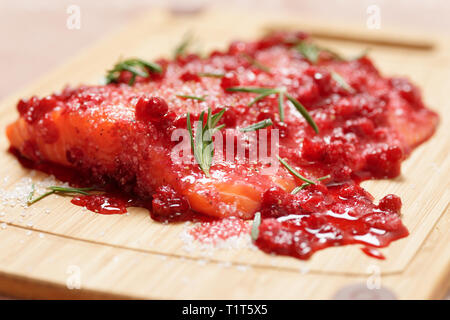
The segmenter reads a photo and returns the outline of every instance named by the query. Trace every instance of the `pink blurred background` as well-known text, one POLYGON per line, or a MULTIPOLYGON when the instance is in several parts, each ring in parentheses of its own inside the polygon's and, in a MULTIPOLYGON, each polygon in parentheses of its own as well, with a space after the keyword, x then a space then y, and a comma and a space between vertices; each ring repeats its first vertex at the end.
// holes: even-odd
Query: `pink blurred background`
POLYGON ((0 67, 4 74, 0 79, 0 99, 26 85, 47 71, 64 62, 68 57, 77 53, 80 49, 94 43, 103 36, 117 29, 142 11, 157 7, 165 7, 172 9, 208 8, 212 6, 230 8, 240 8, 271 12, 276 11, 293 13, 297 15, 299 20, 303 18, 337 22, 342 21, 357 25, 366 26, 368 6, 376 4, 380 7, 382 27, 386 26, 424 32, 450 34, 450 2, 443 0, 422 1, 418 0, 399 0, 395 1, 381 0, 330 0, 326 1, 308 0, 238 0, 177 0, 164 1, 156 0, 63 0, 0 0, 0 38, 1 42, 0 67), (69 30, 66 26, 66 21, 69 15, 66 11, 70 5, 78 5, 81 12, 81 28, 77 30, 69 30))

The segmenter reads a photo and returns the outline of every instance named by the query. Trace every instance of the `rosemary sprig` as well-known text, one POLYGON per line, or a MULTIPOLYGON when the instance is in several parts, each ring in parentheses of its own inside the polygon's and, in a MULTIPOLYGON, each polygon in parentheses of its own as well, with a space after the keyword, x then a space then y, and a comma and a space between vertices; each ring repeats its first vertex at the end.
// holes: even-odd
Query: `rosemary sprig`
POLYGON ((247 106, 251 106, 257 102, 272 94, 278 94, 278 103, 279 109, 280 121, 284 122, 284 108, 283 106, 284 102, 284 98, 288 99, 300 113, 314 130, 317 134, 319 132, 318 128, 315 122, 304 106, 297 100, 293 97, 287 93, 286 88, 274 88, 252 87, 229 87, 226 91, 235 92, 240 92, 255 93, 260 94, 250 102, 247 106))
POLYGON ((27 203, 29 203, 32 199, 34 195, 35 191, 35 184, 33 183, 31 187, 31 190, 28 196, 27 197, 27 203))
POLYGON ((285 160, 278 156, 277 157, 278 159, 285 167, 291 174, 307 183, 315 185, 315 182, 304 177, 288 164, 285 160))
POLYGON ((248 54, 246 53, 242 53, 242 55, 249 63, 262 71, 266 72, 267 73, 271 73, 270 68, 261 63, 254 58, 248 54))
POLYGON ((278 94, 278 92, 276 90, 272 89, 268 89, 266 92, 261 94, 251 101, 248 105, 249 106, 251 106, 257 102, 272 94, 278 94))
POLYGON ((230 88, 225 89, 230 92, 240 92, 255 93, 264 94, 269 92, 274 93, 278 93, 277 88, 273 88, 255 87, 228 87, 230 88))
POLYGON ((145 78, 149 76, 149 72, 161 73, 162 69, 160 65, 137 58, 132 58, 123 61, 119 61, 111 70, 108 70, 106 77, 106 84, 117 82, 122 71, 129 71, 132 75, 128 83, 131 87, 133 85, 138 75, 145 78))
POLYGON ((312 128, 313 128, 316 133, 319 133, 319 129, 318 129, 317 125, 311 116, 306 109, 300 102, 290 95, 286 93, 286 97, 295 107, 301 114, 312 128))
POLYGON ((331 56, 337 60, 344 61, 342 60, 346 60, 343 58, 337 53, 327 48, 320 47, 313 43, 304 41, 300 41, 295 47, 302 55, 306 59, 312 64, 316 64, 318 61, 321 50, 322 51, 328 52, 331 56))
POLYGON ((318 60, 321 49, 316 45, 312 43, 304 41, 301 41, 295 46, 296 50, 300 52, 305 59, 306 59, 313 64, 316 64, 318 60))
POLYGON ((181 41, 176 47, 174 51, 174 57, 176 58, 186 53, 188 47, 192 44, 193 38, 193 37, 191 32, 187 32, 183 37, 181 41))
POLYGON ((241 132, 247 132, 254 131, 265 128, 269 126, 273 125, 273 123, 271 119, 269 118, 248 126, 240 129, 241 132))
POLYGON ((251 233, 251 239, 254 241, 256 241, 259 235, 259 227, 261 223, 261 215, 258 211, 257 213, 255 213, 254 219, 252 224, 251 233))
POLYGON ((278 100, 279 114, 281 122, 284 122, 284 108, 283 103, 284 105, 284 100, 285 90, 280 90, 278 94, 278 100))
POLYGON ((194 139, 189 112, 187 114, 187 127, 189 132, 191 144, 191 148, 194 154, 194 158, 208 178, 210 175, 209 171, 212 164, 214 153, 214 145, 212 139, 214 132, 223 128, 225 125, 216 126, 226 110, 225 108, 213 115, 212 114, 211 108, 208 108, 206 123, 203 124, 204 120, 205 110, 200 114, 200 118, 198 122, 194 139))
MULTIPOLYGON (((312 43, 301 41, 296 47, 297 50, 309 61, 313 64, 317 63, 320 51, 325 51, 329 53, 334 57, 339 60, 345 60, 341 56, 329 49, 319 47, 312 43)), ((351 93, 354 93, 355 90, 349 85, 341 75, 334 71, 330 69, 331 76, 342 88, 351 93)))
MULTIPOLYGON (((35 203, 52 194, 76 194, 89 195, 88 191, 96 190, 93 187, 83 188, 61 187, 59 186, 51 186, 47 187, 49 191, 41 195, 34 199, 32 199, 32 195, 30 193, 31 197, 29 196, 27 203, 29 206, 35 203)), ((34 195, 34 190, 33 193, 34 195)))
POLYGON ((342 88, 350 93, 354 93, 355 91, 355 89, 347 83, 345 79, 338 73, 336 71, 330 70, 332 78, 342 87, 342 88))
POLYGON ((334 51, 330 49, 318 46, 310 42, 300 41, 294 47, 309 61, 313 64, 316 64, 318 60, 320 52, 324 51, 328 53, 335 59, 339 61, 348 61, 357 60, 367 55, 369 49, 367 48, 360 53, 356 56, 350 58, 346 58, 342 56, 334 51))
POLYGON ((223 73, 213 73, 205 72, 201 72, 197 74, 200 77, 204 77, 221 78, 225 76, 225 74, 223 73))
MULTIPOLYGON (((311 185, 310 183, 306 182, 299 186, 298 186, 291 191, 291 194, 295 194, 307 187, 311 185)), ((331 178, 330 174, 325 176, 321 177, 316 180, 319 181, 320 181, 331 178)))
POLYGON ((188 99, 196 100, 201 101, 205 101, 205 97, 207 96, 200 96, 202 97, 190 95, 176 94, 176 96, 181 98, 188 99))

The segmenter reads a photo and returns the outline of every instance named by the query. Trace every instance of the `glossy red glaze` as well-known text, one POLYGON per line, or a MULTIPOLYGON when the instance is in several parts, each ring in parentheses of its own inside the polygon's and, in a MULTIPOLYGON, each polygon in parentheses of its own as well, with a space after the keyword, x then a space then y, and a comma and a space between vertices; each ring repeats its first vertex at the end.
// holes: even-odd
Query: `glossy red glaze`
POLYGON ((73 198, 70 202, 78 206, 84 207, 91 211, 98 213, 107 215, 112 214, 123 214, 127 212, 127 207, 131 205, 130 201, 125 200, 121 197, 116 196, 107 194, 94 194, 96 195, 78 196, 73 198))

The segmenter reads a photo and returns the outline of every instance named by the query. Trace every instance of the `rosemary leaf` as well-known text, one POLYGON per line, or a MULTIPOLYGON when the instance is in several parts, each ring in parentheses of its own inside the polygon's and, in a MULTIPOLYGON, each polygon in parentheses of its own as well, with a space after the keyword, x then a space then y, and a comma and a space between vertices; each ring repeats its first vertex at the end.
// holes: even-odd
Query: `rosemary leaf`
POLYGON ((27 203, 29 203, 32 199, 34 195, 35 191, 35 184, 33 183, 31 187, 31 190, 27 198, 27 203))
POLYGON ((50 195, 56 192, 54 190, 50 190, 52 191, 49 191, 36 198, 33 200, 28 201, 27 204, 29 206, 33 204, 50 195))
POLYGON ((223 73, 210 73, 206 72, 204 73, 203 72, 196 74, 200 77, 204 77, 221 78, 225 76, 225 74, 223 73))
POLYGON ((262 94, 267 93, 270 91, 273 93, 277 92, 274 88, 270 88, 252 87, 230 87, 226 89, 226 90, 230 92, 240 92, 253 93, 257 93, 262 94))
POLYGON ((189 32, 184 35, 182 40, 177 46, 174 51, 174 57, 176 58, 186 53, 187 49, 192 43, 193 37, 191 33, 189 32))
POLYGON ((258 211, 257 213, 255 213, 254 219, 252 224, 251 233, 251 239, 254 241, 256 241, 259 236, 259 227, 261 223, 261 215, 258 211))
POLYGON ((248 105, 249 106, 251 106, 257 102, 272 94, 276 94, 278 92, 274 90, 267 90, 267 92, 262 94, 261 94, 251 101, 248 105))
POLYGON ((85 195, 89 195, 89 193, 85 191, 90 191, 95 190, 95 189, 91 187, 87 188, 79 188, 63 187, 55 186, 51 186, 46 189, 52 190, 56 192, 65 193, 75 193, 85 195))
POLYGON ((332 77, 342 88, 350 93, 354 93, 355 91, 355 89, 349 85, 343 77, 338 73, 334 71, 331 71, 331 75, 332 77))
POLYGON ((283 122, 284 122, 284 93, 285 95, 284 91, 280 91, 278 95, 278 103, 279 111, 280 121, 283 122))
POLYGON ((277 157, 278 159, 285 167, 291 174, 307 183, 315 185, 314 184, 316 183, 304 177, 289 165, 285 160, 278 156, 277 157))
POLYGON ((241 55, 246 59, 254 66, 262 71, 269 73, 270 73, 270 68, 264 65, 258 61, 248 54, 244 53, 241 55))
POLYGON ((240 129, 241 132, 247 132, 254 131, 265 128, 269 126, 273 125, 272 120, 269 118, 248 126, 240 129))
POLYGON ((190 95, 176 94, 176 96, 181 98, 188 99, 196 100, 201 101, 205 101, 205 97, 207 96, 201 96, 201 97, 190 95))
MULTIPOLYGON (((298 186, 291 191, 291 194, 295 194, 302 190, 308 186, 312 185, 311 184, 307 182, 306 182, 299 186, 298 186)), ((325 176, 321 177, 316 180, 319 181, 320 181, 331 178, 330 174, 325 176)))
POLYGON ((272 94, 278 94, 278 99, 280 120, 283 122, 284 120, 284 110, 283 106, 284 102, 284 97, 286 97, 295 107, 302 115, 308 123, 314 130, 317 134, 319 132, 318 128, 316 124, 304 106, 297 100, 293 97, 287 93, 285 88, 273 88, 251 87, 231 87, 226 90, 230 92, 237 92, 256 93, 260 94, 247 105, 251 106, 258 101, 272 94))
POLYGON ((315 122, 312 118, 311 116, 306 109, 300 102, 290 95, 286 93, 286 97, 295 107, 302 115, 311 127, 313 128, 316 133, 319 133, 319 130, 316 123, 315 122))
POLYGON ((29 199, 27 202, 28 205, 31 205, 35 203, 52 194, 77 194, 88 195, 90 194, 86 191, 91 191, 96 190, 96 189, 92 187, 84 188, 62 187, 58 186, 50 186, 46 188, 50 191, 45 193, 34 199, 31 199, 29 195, 29 199))
POLYGON ((320 51, 319 47, 318 47, 314 44, 309 42, 301 41, 295 48, 301 53, 303 57, 309 61, 310 63, 315 64, 317 63, 320 51))
POLYGON ((146 77, 150 76, 148 72, 162 73, 162 69, 160 65, 137 58, 132 58, 123 61, 119 61, 111 70, 108 70, 106 77, 106 84, 117 82, 122 71, 129 71, 132 75, 129 82, 129 86, 133 85, 137 76, 146 77))
POLYGON ((223 129, 224 125, 216 126, 226 110, 224 107, 220 112, 213 115, 212 114, 211 108, 208 108, 206 123, 204 125, 204 120, 205 110, 200 115, 200 119, 198 122, 194 138, 191 125, 190 114, 187 112, 187 125, 190 137, 192 152, 193 150, 194 157, 199 166, 208 178, 210 175, 209 170, 212 164, 214 153, 214 145, 212 140, 212 136, 216 130, 223 129))

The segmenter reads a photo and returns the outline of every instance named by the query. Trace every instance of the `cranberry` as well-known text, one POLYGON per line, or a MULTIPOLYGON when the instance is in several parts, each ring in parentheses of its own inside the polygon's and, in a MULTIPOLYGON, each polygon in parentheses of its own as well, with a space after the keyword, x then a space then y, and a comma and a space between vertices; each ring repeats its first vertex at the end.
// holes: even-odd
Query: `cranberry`
POLYGON ((326 199, 323 193, 327 192, 325 186, 317 184, 318 185, 312 185, 305 189, 299 192, 296 196, 297 201, 300 203, 300 207, 303 213, 312 213, 317 212, 321 212, 326 203, 326 199))
POLYGON ((412 107, 418 108, 422 108, 424 107, 422 102, 421 95, 419 89, 410 83, 407 79, 401 78, 395 78, 391 80, 391 85, 396 89, 397 89, 401 97, 409 103, 410 103, 412 107))
POLYGON ((261 209, 261 213, 263 217, 278 217, 287 215, 292 214, 301 214, 301 209, 300 204, 296 201, 294 196, 278 187, 273 187, 268 190, 264 192, 262 200, 261 209))
POLYGON ((383 198, 379 201, 378 207, 380 210, 389 211, 399 214, 401 209, 402 204, 401 199, 397 196, 392 194, 388 194, 383 198))
POLYGON ((156 97, 145 95, 145 96, 140 97, 136 105, 136 119, 140 121, 145 121, 156 122, 160 121, 163 116, 168 112, 168 106, 164 99, 156 97))
POLYGON ((383 230, 390 231, 397 231, 401 230, 402 226, 402 224, 401 220, 397 214, 396 214, 375 213, 377 214, 371 214, 364 218, 364 222, 368 224, 371 227, 383 230))
POLYGON ((352 132, 361 137, 367 136, 371 136, 374 131, 375 127, 373 122, 369 119, 365 118, 359 118, 359 119, 347 121, 344 130, 344 132, 349 133, 347 132, 352 132))
POLYGON ((235 41, 231 43, 229 47, 228 52, 231 55, 236 55, 247 51, 248 43, 247 43, 240 41, 235 41))
POLYGON ((152 206, 152 210, 154 214, 167 217, 174 216, 185 213, 190 209, 190 207, 186 199, 169 186, 161 186, 158 190, 153 197, 152 206))
POLYGON ((262 250, 266 252, 276 252, 280 254, 288 255, 292 253, 293 240, 294 234, 288 231, 283 229, 282 223, 281 223, 275 219, 264 219, 260 225, 258 238, 256 239, 256 243, 258 247, 262 250))
POLYGON ((402 149, 398 146, 390 146, 379 149, 375 149, 366 155, 366 169, 370 172, 377 178, 392 178, 398 176, 400 173, 401 160, 403 159, 403 153, 402 149))
POLYGON ((227 72, 223 78, 222 76, 220 87, 221 85, 222 89, 226 91, 228 88, 233 87, 239 86, 240 84, 239 80, 236 74, 237 73, 231 72, 227 72))
MULTIPOLYGON (((173 123, 176 128, 180 128, 184 129, 187 128, 187 119, 186 115, 182 115, 175 118, 174 123, 173 123)), ((192 127, 192 122, 191 124, 192 127)), ((190 120, 192 121, 192 119, 190 120)))
POLYGON ((186 65, 187 63, 195 61, 200 59, 198 55, 193 53, 188 53, 190 54, 182 55, 178 55, 176 59, 177 62, 182 66, 186 65))
POLYGON ((326 151, 324 146, 322 142, 312 140, 312 139, 305 137, 303 141, 302 149, 302 153, 303 157, 309 161, 319 161, 324 158, 325 154, 325 150, 326 151))
POLYGON ((32 97, 29 101, 22 99, 17 103, 17 108, 20 115, 20 116, 24 117, 27 112, 28 112, 30 105, 34 104, 32 103, 37 99, 34 97, 32 97))
MULTIPOLYGON (((165 115, 163 116, 159 122, 154 122, 155 126, 161 130, 167 130, 173 125, 176 120, 177 117, 175 112, 171 111, 170 111, 165 115)), ((169 136, 171 135, 171 131, 168 135, 169 136)))
MULTIPOLYGON (((236 126, 237 121, 237 117, 236 112, 234 109, 227 107, 227 111, 223 114, 221 121, 223 121, 223 122, 227 128, 231 128, 236 126)), ((218 109, 217 111, 219 111, 218 109)))
POLYGON ((184 72, 180 77, 181 80, 185 82, 189 81, 200 82, 201 80, 201 78, 196 74, 189 72, 184 72))
POLYGON ((18 108, 19 112, 25 119, 28 123, 32 124, 43 118, 46 114, 53 110, 57 105, 57 101, 55 97, 51 96, 48 96, 40 100, 35 97, 33 97, 27 101, 19 101, 18 108))
POLYGON ((279 130, 279 134, 281 138, 285 138, 288 137, 289 131, 288 126, 285 122, 275 121, 273 125, 273 129, 277 129, 279 130))

